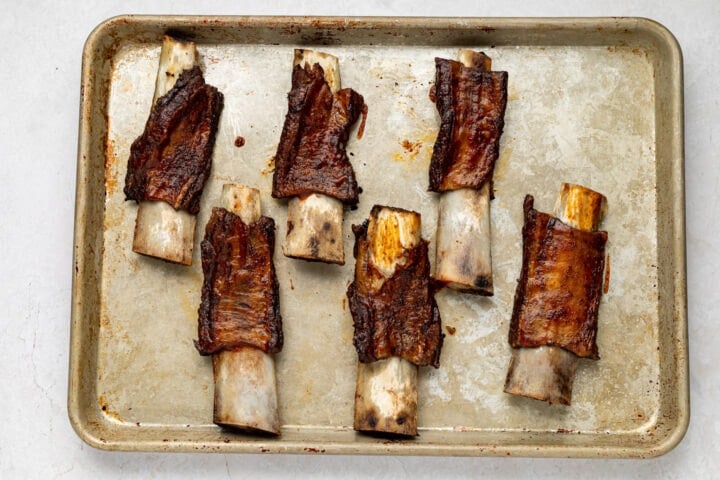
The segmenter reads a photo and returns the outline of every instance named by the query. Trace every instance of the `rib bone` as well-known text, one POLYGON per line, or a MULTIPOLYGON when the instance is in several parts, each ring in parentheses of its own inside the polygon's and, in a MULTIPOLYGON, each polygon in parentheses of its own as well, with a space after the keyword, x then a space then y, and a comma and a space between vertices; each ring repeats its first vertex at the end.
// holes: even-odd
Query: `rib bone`
MULTIPOLYGON (((504 391, 508 393, 546 401, 552 404, 558 403, 570 406, 573 382, 579 358, 574 354, 560 347, 554 346, 542 346, 535 348, 513 348, 504 391)), ((597 230, 606 212, 606 200, 603 195, 581 186, 563 183, 554 210, 554 215, 564 223, 575 228, 591 231, 597 230)))
MULTIPOLYGON (((380 432, 411 436, 417 435, 417 382, 418 366, 400 357, 392 357, 370 363, 358 363, 355 402, 354 429, 361 431, 380 432)), ((421 221, 418 213, 388 208, 382 208, 375 218, 371 215, 367 233, 370 244, 370 262, 382 276, 375 288, 380 288, 384 280, 392 276, 397 266, 403 259, 403 251, 417 247, 421 240, 421 221)))
MULTIPOLYGON (((164 201, 140 201, 138 207, 132 248, 134 252, 159 258, 185 265, 191 265, 197 217, 183 210, 176 210, 164 201)), ((182 71, 193 67, 199 58, 195 43, 178 39, 165 35, 162 44, 155 90, 152 104, 154 106, 157 100, 171 89, 182 71)))
MULTIPOLYGON (((244 346, 230 351, 225 350, 213 355, 213 371, 215 383, 214 404, 214 423, 227 427, 254 432, 262 432, 279 435, 280 431, 274 356, 254 347, 244 346)), ((256 189, 239 185, 225 184, 222 191, 222 201, 224 208, 239 216, 245 224, 250 224, 260 219, 261 213, 260 192, 256 189)))
MULTIPOLYGON (((283 248, 284 255, 291 257, 344 265, 344 244, 342 236, 343 212, 343 203, 334 198, 323 194, 314 193, 305 197, 293 197, 288 203, 288 230, 283 248)), ((333 94, 341 90, 341 83, 338 57, 327 54, 310 50, 296 49, 294 56, 293 67, 318 64, 323 68, 325 79, 333 94)))
MULTIPOLYGON (((440 193, 438 217, 435 278, 453 289, 488 296, 494 295, 491 253, 490 205, 491 195, 489 181, 479 189, 465 188, 440 193)), ((485 70, 491 70, 491 59, 483 55, 483 65, 477 65, 478 54, 470 50, 461 50, 458 55, 458 60, 468 67, 482 66, 485 70)))

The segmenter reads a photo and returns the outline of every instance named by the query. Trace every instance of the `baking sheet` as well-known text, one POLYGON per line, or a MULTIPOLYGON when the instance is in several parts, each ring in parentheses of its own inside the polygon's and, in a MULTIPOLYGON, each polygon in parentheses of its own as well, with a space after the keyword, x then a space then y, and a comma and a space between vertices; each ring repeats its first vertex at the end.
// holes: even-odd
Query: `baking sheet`
POLYGON ((94 447, 119 450, 327 453, 648 457, 665 453, 680 441, 687 427, 688 408, 682 152, 682 78, 680 51, 671 34, 658 24, 642 19, 371 19, 227 17, 125 17, 105 21, 90 35, 84 53, 78 173, 69 402, 70 419, 79 435, 94 447), (434 56, 456 58, 460 46, 485 51, 493 60, 493 69, 509 71, 508 108, 494 180, 495 198, 491 205, 495 297, 485 298, 443 290, 437 297, 446 336, 439 369, 422 368, 419 377, 418 438, 392 441, 354 433, 352 426, 356 355, 352 343, 352 321, 344 295, 353 270, 351 224, 361 223, 376 202, 420 211, 424 237, 433 243, 437 214, 437 196, 427 191, 427 168, 440 120, 427 94, 434 78, 434 56), (263 213, 276 218, 278 245, 275 258, 280 285, 286 347, 276 356, 282 435, 276 439, 226 432, 212 424, 212 371, 210 358, 199 356, 194 348, 201 281, 198 241, 225 182, 251 184, 262 191, 263 213), (522 200, 527 192, 535 196, 537 209, 551 211, 561 182, 581 183, 607 195, 610 209, 602 227, 609 232, 610 284, 600 306, 598 343, 602 360, 580 363, 569 409, 502 393, 510 352, 507 333, 521 257, 522 200), (133 254, 131 248, 136 206, 125 201, 122 190, 130 145, 143 129, 151 103, 161 36, 168 28, 196 38, 207 82, 224 92, 225 104, 216 141, 212 174, 203 194, 193 265, 188 268, 133 254), (286 204, 271 198, 272 162, 286 111, 294 47, 323 50, 339 57, 343 84, 363 94, 370 109, 363 139, 352 136, 347 148, 363 191, 358 209, 345 214, 345 267, 286 260, 278 247, 285 235, 286 204), (238 135, 247 140, 241 149, 233 145, 238 135))

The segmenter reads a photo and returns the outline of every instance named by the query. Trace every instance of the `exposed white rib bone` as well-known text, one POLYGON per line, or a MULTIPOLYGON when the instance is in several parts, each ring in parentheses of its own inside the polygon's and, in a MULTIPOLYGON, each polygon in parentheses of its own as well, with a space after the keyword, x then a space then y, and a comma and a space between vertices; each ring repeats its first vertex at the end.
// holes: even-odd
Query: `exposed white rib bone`
POLYGON ((465 188, 441 193, 439 201, 438 218, 438 225, 436 237, 436 261, 435 278, 451 288, 490 296, 494 294, 493 286, 491 252, 491 229, 489 184, 485 184, 480 190, 465 188))

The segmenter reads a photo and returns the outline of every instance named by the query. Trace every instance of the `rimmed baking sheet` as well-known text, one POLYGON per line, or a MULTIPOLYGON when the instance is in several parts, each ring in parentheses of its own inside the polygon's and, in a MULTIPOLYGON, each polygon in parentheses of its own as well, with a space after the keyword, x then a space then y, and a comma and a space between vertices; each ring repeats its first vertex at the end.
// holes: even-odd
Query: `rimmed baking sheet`
POLYGON ((107 20, 90 35, 84 51, 78 164, 69 403, 70 420, 80 436, 92 446, 116 450, 461 455, 648 457, 666 453, 683 438, 689 416, 685 288, 682 75, 681 52, 670 32, 646 19, 330 18, 126 16, 107 20), (246 183, 261 188, 264 213, 276 219, 278 246, 285 234, 286 205, 271 198, 272 162, 287 105, 293 47, 321 49, 339 57, 343 84, 360 92, 370 107, 364 137, 352 137, 347 147, 363 190, 358 210, 346 212, 344 267, 290 261, 276 251, 286 346, 277 359, 282 435, 276 439, 226 432, 212 424, 212 377, 210 360, 194 350, 201 281, 198 247, 191 268, 175 266, 131 252, 136 205, 125 201, 122 189, 130 144, 142 131, 150 106, 161 36, 167 30, 176 30, 197 40, 207 81, 225 93, 225 104, 215 148, 212 176, 204 191, 196 243, 224 182, 246 183), (495 175, 492 226, 495 296, 489 299, 444 290, 437 296, 446 335, 440 369, 422 368, 419 381, 419 437, 408 440, 387 440, 354 433, 351 427, 356 361, 345 291, 353 273, 351 224, 361 223, 376 202, 416 210, 422 213, 424 237, 434 245, 437 197, 427 191, 427 168, 440 120, 427 94, 434 78, 434 57, 455 58, 460 47, 483 50, 493 58, 493 69, 509 71, 509 94, 505 129, 495 175), (576 378, 571 408, 506 395, 502 390, 510 354, 507 332, 521 257, 522 200, 527 192, 535 196, 537 209, 550 211, 561 182, 581 183, 607 195, 610 209, 603 226, 609 233, 610 284, 600 306, 599 362, 582 361, 576 378), (239 135, 247 141, 241 149, 233 144, 239 135))

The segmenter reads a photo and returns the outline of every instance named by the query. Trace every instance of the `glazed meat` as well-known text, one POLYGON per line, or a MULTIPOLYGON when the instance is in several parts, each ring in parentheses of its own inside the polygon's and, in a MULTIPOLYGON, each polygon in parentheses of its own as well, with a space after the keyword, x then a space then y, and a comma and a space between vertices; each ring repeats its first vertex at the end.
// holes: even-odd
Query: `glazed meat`
MULTIPOLYGON (((413 248, 405 250, 393 273, 387 278, 373 266, 368 238, 368 220, 361 225, 352 227, 356 237, 354 252, 356 259, 355 280, 349 287, 347 293, 354 326, 354 342, 360 362, 367 363, 397 355, 418 366, 431 365, 438 367, 443 338, 439 310, 434 298, 434 293, 429 274, 428 243, 423 240, 413 248)), ((379 207, 375 206, 370 216, 376 215, 379 207)))
POLYGON ((599 358, 596 340, 598 310, 602 287, 607 233, 603 231, 586 231, 569 226, 549 214, 539 212, 533 208, 533 196, 527 195, 524 202, 523 255, 521 274, 516 291, 510 329, 509 340, 512 347, 537 347, 546 345, 562 347, 580 357, 599 358))
POLYGON ((456 61, 436 57, 436 77, 432 95, 441 118, 441 126, 434 146, 430 168, 430 190, 437 192, 466 188, 479 189, 486 183, 491 181, 495 162, 498 157, 500 139, 504 125, 504 117, 507 100, 507 72, 491 72, 485 67, 491 62, 483 53, 474 53, 473 66, 466 66, 456 61))
POLYGON ((325 79, 322 67, 317 64, 294 67, 292 77, 292 88, 288 96, 288 111, 276 154, 272 196, 276 198, 283 198, 318 193, 333 197, 349 205, 357 205, 359 192, 354 172, 345 150, 350 130, 364 109, 364 98, 352 89, 343 89, 333 94, 325 79))
POLYGON ((279 310, 279 288, 273 262, 275 221, 267 217, 260 217, 259 221, 247 225, 236 215, 223 208, 214 208, 206 229, 205 237, 201 244, 202 265, 204 276, 199 313, 199 338, 195 345, 202 355, 207 355, 243 346, 255 347, 267 353, 280 352, 283 343, 282 322, 279 310))
POLYGON ((219 120, 223 105, 223 95, 216 88, 206 84, 199 66, 181 73, 173 88, 157 100, 149 115, 144 132, 132 143, 124 191, 127 198, 138 201, 165 201, 176 209, 183 209, 195 215, 199 210, 200 197, 210 171, 212 154, 219 120))

